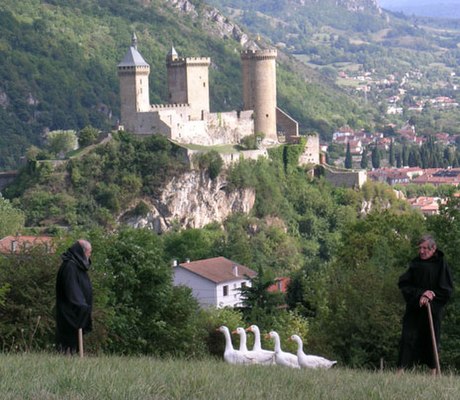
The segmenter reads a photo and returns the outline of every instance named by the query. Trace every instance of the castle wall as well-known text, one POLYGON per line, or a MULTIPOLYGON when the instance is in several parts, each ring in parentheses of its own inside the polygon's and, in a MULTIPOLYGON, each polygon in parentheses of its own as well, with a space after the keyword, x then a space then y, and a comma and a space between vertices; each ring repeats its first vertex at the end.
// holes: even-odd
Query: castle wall
POLYGON ((299 158, 299 165, 318 164, 320 163, 320 150, 319 139, 318 135, 309 135, 305 137, 307 141, 304 151, 299 158))
POLYGON ((236 144, 240 142, 242 138, 254 134, 254 121, 252 117, 253 112, 250 110, 241 112, 231 111, 233 112, 211 113, 206 115, 205 118, 207 122, 207 127, 208 133, 212 140, 213 144, 230 144, 228 143, 236 144))
POLYGON ((367 180, 367 170, 352 171, 348 171, 332 170, 328 168, 324 168, 325 178, 335 186, 339 187, 360 188, 367 180))
POLYGON ((169 103, 174 104, 184 104, 188 103, 187 92, 187 77, 185 65, 185 61, 182 60, 181 62, 168 62, 167 67, 167 73, 169 96, 169 103))
POLYGON ((296 121, 277 106, 276 111, 276 120, 277 128, 281 133, 285 135, 287 142, 290 137, 297 136, 299 135, 299 130, 297 121, 296 121))

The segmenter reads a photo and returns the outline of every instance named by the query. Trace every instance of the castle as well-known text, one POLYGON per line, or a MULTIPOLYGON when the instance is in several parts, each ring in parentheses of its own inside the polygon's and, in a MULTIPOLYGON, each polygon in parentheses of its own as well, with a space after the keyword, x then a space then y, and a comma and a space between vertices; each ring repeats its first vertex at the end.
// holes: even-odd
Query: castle
POLYGON ((144 59, 137 48, 137 37, 133 34, 131 46, 118 66, 118 73, 120 84, 121 110, 121 123, 124 129, 139 135, 161 134, 178 143, 204 145, 238 144, 244 137, 261 132, 264 136, 262 146, 277 145, 280 133, 288 141, 299 136, 298 123, 276 106, 276 63, 277 51, 273 49, 259 49, 254 43, 252 48, 241 51, 242 71, 243 109, 236 111, 211 113, 209 95, 209 74, 210 58, 204 57, 180 58, 173 47, 166 57, 167 77, 169 104, 150 105, 149 96, 149 82, 150 66, 144 59))

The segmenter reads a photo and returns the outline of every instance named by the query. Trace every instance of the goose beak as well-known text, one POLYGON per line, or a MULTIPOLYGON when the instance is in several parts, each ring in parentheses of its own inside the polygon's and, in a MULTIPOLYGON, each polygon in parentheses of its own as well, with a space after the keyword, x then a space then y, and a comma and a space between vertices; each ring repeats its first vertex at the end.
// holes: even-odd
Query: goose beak
POLYGON ((230 333, 235 334, 237 334, 237 332, 238 331, 234 330, 230 333))
POLYGON ((252 331, 252 329, 253 328, 249 327, 244 330, 247 332, 252 331))
POLYGON ((266 334, 265 337, 265 339, 271 339, 270 335, 268 334, 266 334))

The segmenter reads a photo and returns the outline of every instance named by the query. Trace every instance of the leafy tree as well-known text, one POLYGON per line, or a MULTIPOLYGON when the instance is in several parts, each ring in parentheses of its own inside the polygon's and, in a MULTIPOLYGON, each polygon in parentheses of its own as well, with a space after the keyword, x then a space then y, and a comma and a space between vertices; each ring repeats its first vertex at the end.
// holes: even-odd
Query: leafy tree
POLYGON ((202 153, 195 155, 194 160, 198 166, 202 170, 207 170, 209 174, 210 179, 215 179, 220 173, 223 166, 223 160, 219 153, 214 150, 204 153, 202 153))
POLYGON ((58 255, 46 253, 44 247, 38 246, 27 249, 22 249, 21 253, 5 257, 0 257, 0 282, 2 282, 1 290, 4 301, 0 315, 0 339, 3 351, 26 351, 52 349, 54 344, 54 318, 53 309, 55 301, 55 290, 54 286, 56 270, 49 265, 58 265, 58 255))
POLYGON ((17 209, 13 206, 9 200, 3 198, 0 193, 0 220, 2 221, 0 225, 0 238, 2 238, 9 235, 13 235, 21 231, 24 226, 25 220, 24 214, 21 210, 17 209))
POLYGON ((52 131, 47 134, 47 138, 48 148, 50 152, 56 155, 60 155, 64 154, 77 147, 77 141, 76 132, 72 130, 63 131, 61 130, 55 130, 57 131, 52 131))
POLYGON ((80 147, 84 147, 92 144, 95 143, 98 137, 99 133, 98 129, 95 128, 91 126, 87 126, 78 132, 78 142, 80 147))
POLYGON ((311 347, 336 355, 348 365, 361 366, 378 366, 382 356, 389 363, 394 365, 396 361, 397 345, 400 333, 400 320, 403 310, 402 298, 398 292, 396 283, 399 275, 405 270, 407 262, 414 256, 414 245, 425 228, 423 217, 414 212, 404 213, 391 210, 380 212, 372 212, 367 218, 350 225, 343 233, 343 242, 339 250, 337 258, 322 271, 313 276, 310 287, 315 288, 306 293, 311 293, 309 300, 310 306, 316 312, 316 316, 311 322, 311 347))

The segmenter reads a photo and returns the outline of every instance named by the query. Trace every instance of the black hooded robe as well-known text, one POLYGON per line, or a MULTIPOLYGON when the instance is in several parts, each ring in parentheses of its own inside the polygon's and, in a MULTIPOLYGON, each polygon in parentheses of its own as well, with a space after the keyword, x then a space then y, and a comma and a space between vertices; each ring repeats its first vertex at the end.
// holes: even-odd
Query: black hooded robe
POLYGON ((398 368, 412 367, 415 363, 425 364, 432 369, 436 369, 436 361, 433 351, 427 306, 420 307, 419 302, 421 296, 427 289, 435 292, 435 297, 431 302, 434 329, 438 350, 440 336, 441 320, 444 306, 450 298, 453 291, 453 283, 450 270, 441 251, 437 250, 429 260, 422 260, 419 256, 412 260, 407 271, 400 277, 398 285, 406 302, 406 309, 403 319, 398 361, 398 368))
POLYGON ((85 257, 84 251, 80 243, 77 242, 62 255, 63 261, 58 272, 56 282, 56 338, 57 348, 61 351, 69 351, 72 353, 76 352, 78 348, 78 329, 82 328, 84 333, 90 332, 92 328, 92 321, 91 317, 92 307, 92 286, 87 271, 91 265, 91 261, 85 257))

